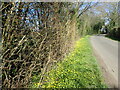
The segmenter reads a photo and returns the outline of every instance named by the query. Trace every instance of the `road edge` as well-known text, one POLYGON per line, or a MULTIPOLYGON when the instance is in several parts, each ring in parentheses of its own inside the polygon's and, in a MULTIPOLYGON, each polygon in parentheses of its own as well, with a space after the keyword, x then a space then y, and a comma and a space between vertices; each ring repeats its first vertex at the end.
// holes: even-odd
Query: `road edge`
POLYGON ((102 75, 106 84, 108 85, 108 88, 118 88, 118 85, 114 84, 117 82, 114 78, 112 74, 110 73, 108 68, 106 64, 104 62, 102 58, 102 57, 99 56, 96 50, 92 45, 91 41, 91 37, 89 38, 90 42, 92 48, 93 54, 96 58, 96 60, 100 68, 100 70, 102 73, 102 75))

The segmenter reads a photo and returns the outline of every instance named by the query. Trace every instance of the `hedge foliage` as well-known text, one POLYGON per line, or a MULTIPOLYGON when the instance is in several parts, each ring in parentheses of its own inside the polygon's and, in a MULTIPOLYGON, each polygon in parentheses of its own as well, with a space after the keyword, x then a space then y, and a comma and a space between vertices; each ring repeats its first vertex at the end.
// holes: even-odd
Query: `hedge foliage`
MULTIPOLYGON (((2 11, 2 21, 3 25, 2 30, 2 39, 3 45, 2 54, 3 66, 2 83, 3 87, 11 88, 16 87, 28 87, 28 83, 32 82, 30 81, 32 76, 39 73, 43 74, 50 69, 50 67, 63 58, 70 50, 73 45, 75 40, 76 31, 76 16, 74 10, 73 4, 71 3, 47 3, 43 2, 37 3, 38 2, 33 3, 17 2, 6 2, 2 3, 3 10, 2 11)), ((42 77, 41 75, 41 79, 42 81, 42 77)))

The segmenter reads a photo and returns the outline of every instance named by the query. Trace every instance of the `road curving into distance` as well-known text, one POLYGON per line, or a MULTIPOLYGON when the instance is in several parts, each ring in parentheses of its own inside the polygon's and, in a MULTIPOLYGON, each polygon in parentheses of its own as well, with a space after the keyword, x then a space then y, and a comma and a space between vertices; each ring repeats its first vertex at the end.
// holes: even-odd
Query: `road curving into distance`
POLYGON ((90 39, 91 44, 94 51, 94 55, 96 56, 96 60, 97 59, 99 64, 101 68, 101 70, 105 79, 105 81, 108 85, 108 87, 113 88, 118 88, 118 50, 120 53, 120 48, 117 47, 120 45, 120 42, 113 40, 110 39, 105 37, 104 35, 93 35, 95 36, 91 36, 90 39))

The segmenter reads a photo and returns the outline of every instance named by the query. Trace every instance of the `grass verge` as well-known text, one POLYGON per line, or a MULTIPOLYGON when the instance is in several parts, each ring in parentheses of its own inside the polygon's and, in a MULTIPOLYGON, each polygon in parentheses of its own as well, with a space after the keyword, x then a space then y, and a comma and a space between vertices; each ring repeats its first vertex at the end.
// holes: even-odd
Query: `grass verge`
MULTIPOLYGON (((46 78, 44 82, 45 83, 42 83, 42 88, 105 88, 107 87, 104 82, 102 75, 100 71, 100 69, 97 63, 95 58, 92 53, 92 49, 89 42, 88 38, 90 38, 87 36, 83 38, 76 42, 76 45, 74 51, 69 54, 63 61, 58 63, 57 66, 57 68, 52 70, 47 73, 49 75, 44 78, 46 78)), ((41 83, 38 83, 38 78, 39 77, 35 76, 33 77, 33 81, 35 81, 32 87, 38 87, 38 85, 41 85, 41 83)))

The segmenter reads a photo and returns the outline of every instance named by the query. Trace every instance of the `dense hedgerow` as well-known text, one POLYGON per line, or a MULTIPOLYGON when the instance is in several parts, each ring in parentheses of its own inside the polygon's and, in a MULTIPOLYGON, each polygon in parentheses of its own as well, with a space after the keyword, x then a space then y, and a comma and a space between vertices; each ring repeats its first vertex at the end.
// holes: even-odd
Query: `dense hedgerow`
POLYGON ((2 53, 3 66, 2 81, 2 86, 7 88, 20 87, 28 87, 28 86, 31 81, 31 77, 36 74, 40 73, 44 74, 46 71, 50 70, 50 67, 63 58, 70 50, 74 43, 76 35, 76 14, 74 11, 74 7, 72 7, 73 3, 66 3, 62 2, 57 3, 51 2, 52 3, 46 2, 38 2, 40 3, 34 2, 3 2, 1 7, 3 8, 2 13, 2 25, 3 23, 2 32, 2 46, 3 44, 2 53))

